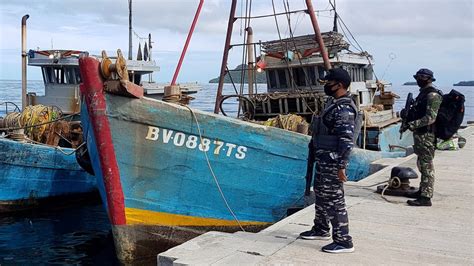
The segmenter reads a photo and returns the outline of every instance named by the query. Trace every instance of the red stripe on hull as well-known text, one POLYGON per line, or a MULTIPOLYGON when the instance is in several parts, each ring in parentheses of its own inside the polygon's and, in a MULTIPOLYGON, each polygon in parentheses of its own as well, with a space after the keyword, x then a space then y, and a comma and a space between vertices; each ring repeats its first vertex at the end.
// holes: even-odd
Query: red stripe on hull
POLYGON ((93 58, 87 57, 79 58, 80 73, 83 81, 80 87, 81 91, 85 98, 91 123, 92 123, 97 147, 99 153, 100 162, 105 188, 107 195, 107 201, 109 217, 113 225, 125 225, 126 221, 124 205, 124 198, 120 180, 120 176, 113 145, 109 123, 106 114, 106 107, 105 94, 103 90, 103 82, 99 72, 99 61, 93 58))

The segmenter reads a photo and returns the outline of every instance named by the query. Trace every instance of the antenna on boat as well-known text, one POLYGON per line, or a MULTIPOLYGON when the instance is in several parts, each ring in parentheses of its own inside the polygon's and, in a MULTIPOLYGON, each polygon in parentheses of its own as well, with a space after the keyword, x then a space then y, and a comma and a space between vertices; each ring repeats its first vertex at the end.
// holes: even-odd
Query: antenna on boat
POLYGON ((130 60, 134 59, 132 57, 132 0, 128 0, 129 4, 129 44, 128 55, 128 59, 130 60))
MULTIPOLYGON (((338 32, 337 21, 338 13, 337 15, 336 6, 336 0, 334 0, 333 9, 334 7, 334 15, 333 26, 333 30, 334 32, 338 32)), ((328 0, 330 1, 332 0, 328 0)))
POLYGON ((22 109, 23 111, 27 104, 26 93, 27 95, 27 62, 26 41, 26 21, 29 17, 28 13, 22 17, 21 26, 22 46, 22 54, 21 52, 22 60, 22 109))
MULTIPOLYGON (((152 61, 152 44, 151 33, 149 33, 148 40, 148 61, 152 61)), ((149 75, 149 81, 150 83, 153 82, 153 75, 151 72, 149 75)))

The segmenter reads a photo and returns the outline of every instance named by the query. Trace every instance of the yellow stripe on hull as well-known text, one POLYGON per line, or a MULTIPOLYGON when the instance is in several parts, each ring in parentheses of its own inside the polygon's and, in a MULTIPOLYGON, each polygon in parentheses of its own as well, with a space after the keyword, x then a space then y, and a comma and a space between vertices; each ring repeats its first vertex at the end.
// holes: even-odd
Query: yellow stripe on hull
MULTIPOLYGON (((132 208, 125 208, 126 222, 128 225, 143 224, 147 225, 168 226, 239 226, 235 220, 228 220, 209 218, 182 215, 151 211, 132 208)), ((241 225, 257 225, 259 226, 268 225, 271 223, 261 222, 256 222, 240 221, 241 225)))

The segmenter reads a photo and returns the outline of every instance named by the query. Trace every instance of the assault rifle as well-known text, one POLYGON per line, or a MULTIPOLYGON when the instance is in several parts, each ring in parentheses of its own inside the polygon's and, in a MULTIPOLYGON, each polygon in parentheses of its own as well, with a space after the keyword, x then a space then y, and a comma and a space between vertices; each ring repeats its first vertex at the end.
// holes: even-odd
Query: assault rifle
POLYGON ((408 117, 411 110, 411 108, 414 102, 413 98, 413 94, 410 92, 407 97, 405 105, 405 108, 401 110, 400 115, 402 121, 399 132, 400 132, 400 139, 402 139, 402 137, 403 133, 409 128, 407 127, 409 120, 408 122, 408 117))

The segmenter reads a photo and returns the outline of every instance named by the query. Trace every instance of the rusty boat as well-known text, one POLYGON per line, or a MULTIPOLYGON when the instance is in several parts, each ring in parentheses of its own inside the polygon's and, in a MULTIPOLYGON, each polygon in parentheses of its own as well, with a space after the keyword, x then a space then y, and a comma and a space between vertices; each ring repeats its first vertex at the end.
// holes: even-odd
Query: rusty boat
MULTIPOLYGON (((233 0, 231 4, 228 27, 215 106, 215 113, 205 112, 189 107, 180 100, 179 88, 171 86, 167 90, 176 99, 156 100, 145 96, 143 88, 127 80, 126 65, 84 56, 79 59, 81 77, 81 119, 91 164, 97 178, 99 190, 110 219, 117 253, 120 260, 126 263, 146 258, 153 259, 160 251, 186 241, 209 230, 230 231, 257 231, 285 217, 289 208, 304 205, 305 173, 308 151, 308 125, 313 114, 321 112, 326 100, 319 80, 330 67, 342 67, 348 70, 353 80, 351 91, 364 117, 357 148, 353 150, 347 170, 350 180, 358 180, 370 174, 370 163, 380 158, 405 156, 407 147, 411 145, 409 135, 399 139, 399 119, 393 109, 394 94, 387 90, 388 84, 374 78, 372 58, 366 53, 352 53, 337 31, 321 34, 311 1, 307 0, 305 11, 274 12, 267 17, 273 17, 301 12, 309 16, 314 30, 313 34, 266 42, 253 42, 251 35, 258 31, 246 29, 246 42, 240 45, 231 43, 234 22, 242 17, 235 17, 237 1, 233 0), (238 46, 247 51, 243 79, 247 93, 222 95, 223 77, 228 74, 227 61, 229 50, 238 46), (225 117, 222 102, 231 98, 238 99, 239 117, 225 117), (266 91, 259 93, 254 74, 264 70, 267 78, 266 91), (257 50, 262 52, 259 56, 254 56, 257 50), (294 115, 299 118, 286 120, 294 115)), ((188 34, 192 33, 202 2, 188 34)), ((248 12, 244 18, 252 17, 248 12)))

